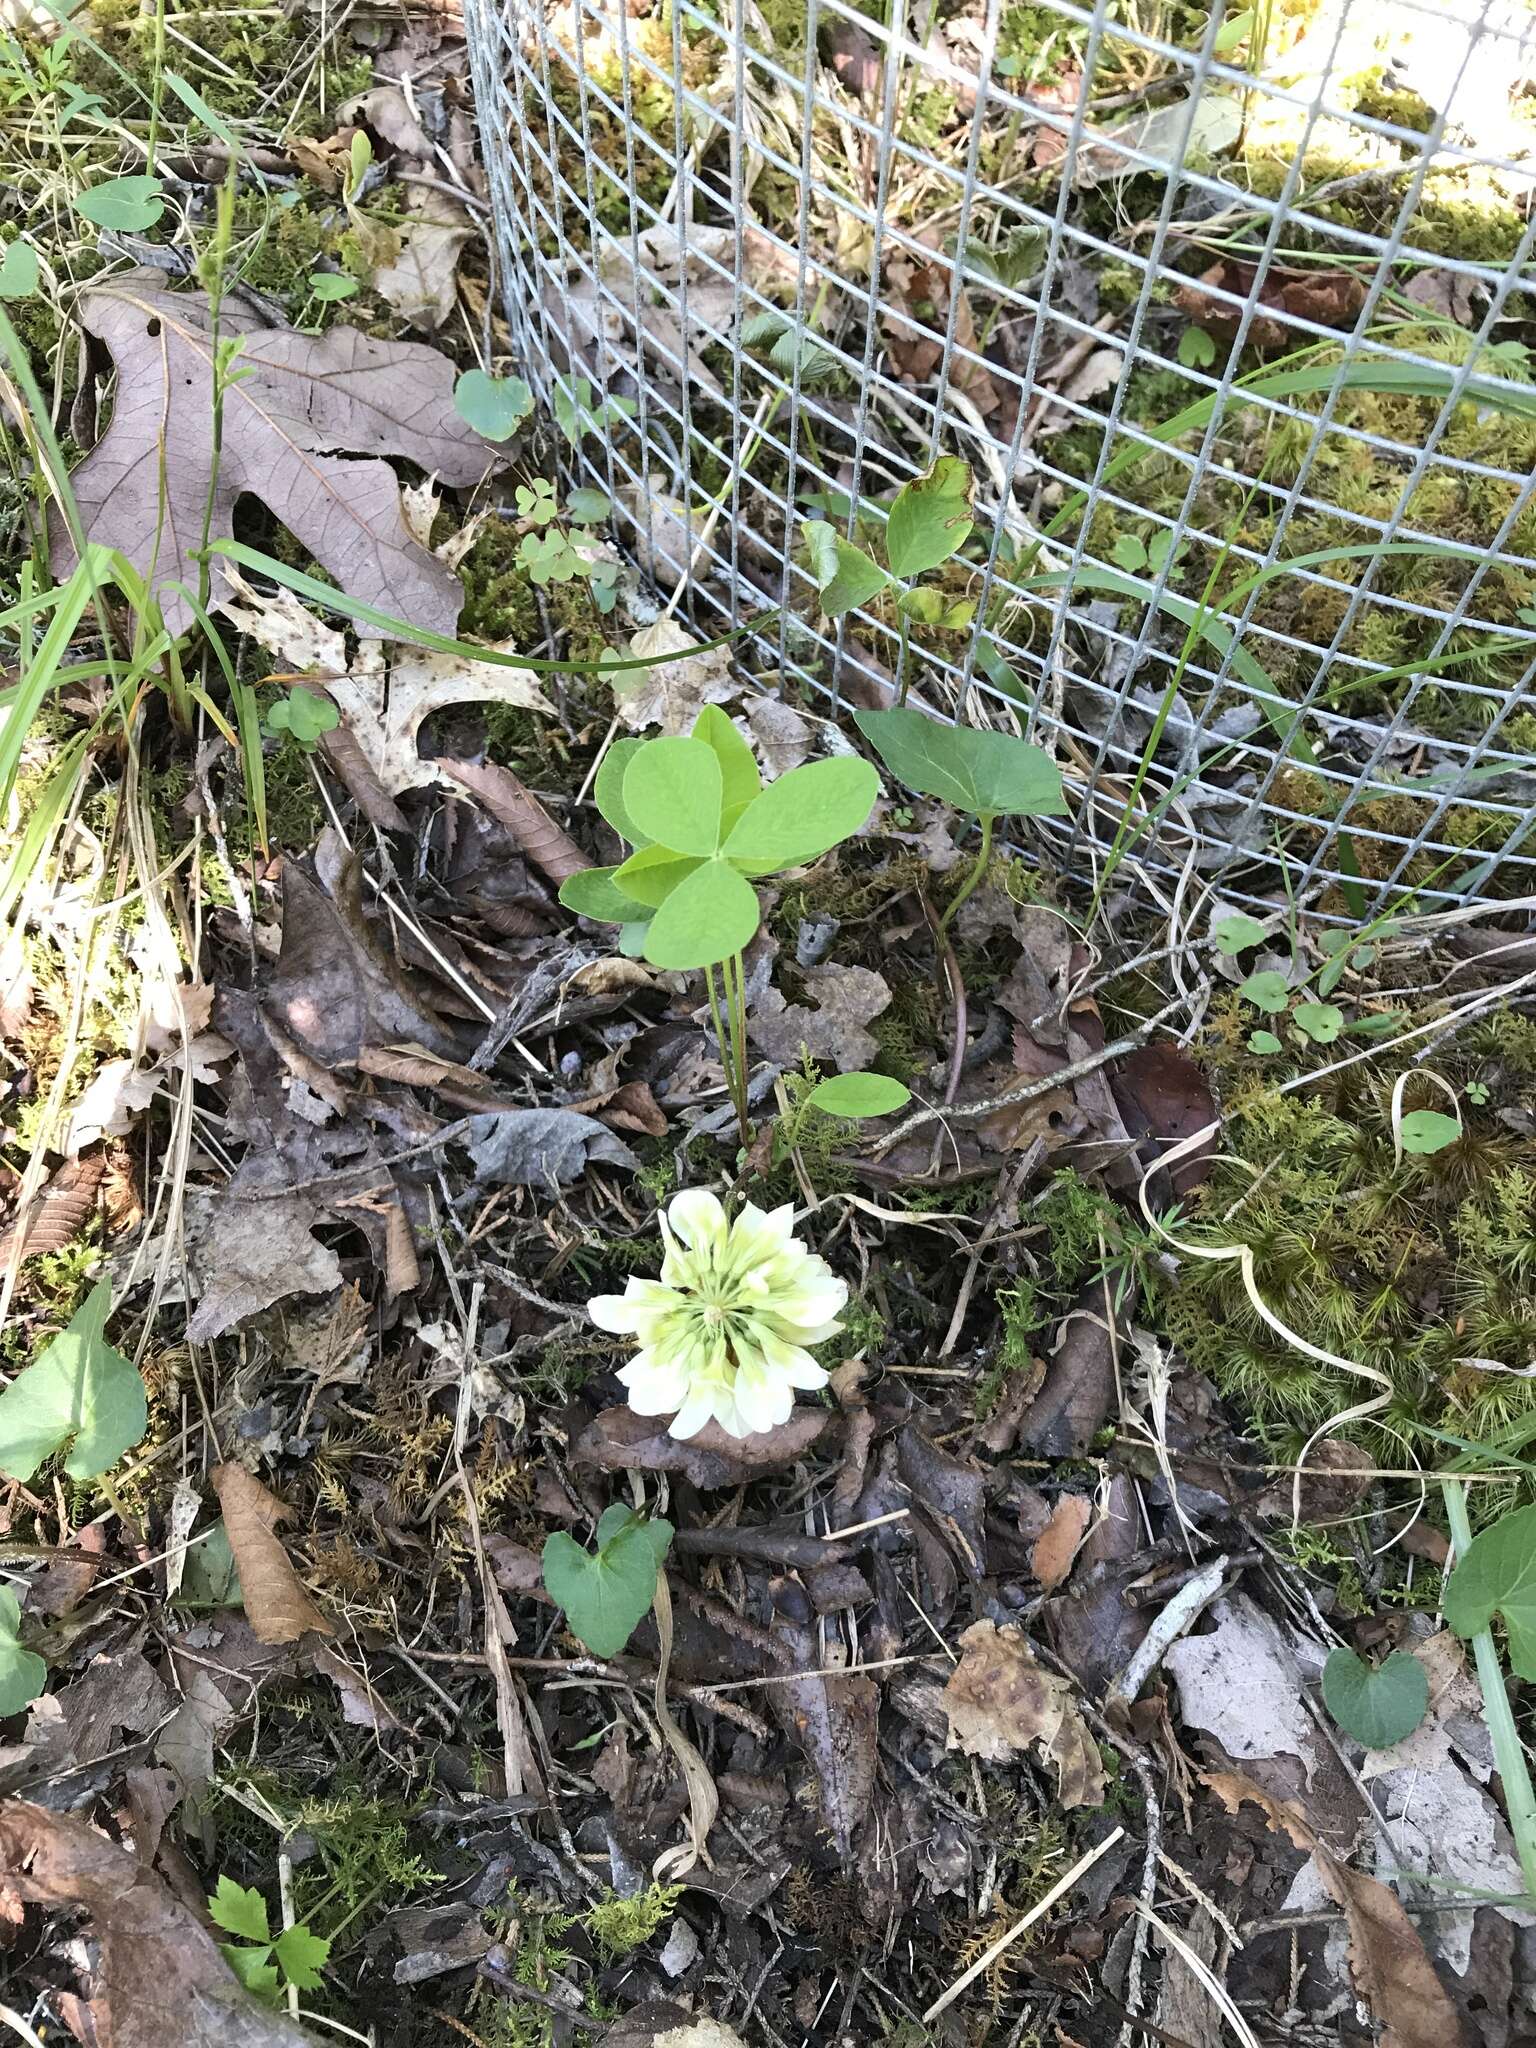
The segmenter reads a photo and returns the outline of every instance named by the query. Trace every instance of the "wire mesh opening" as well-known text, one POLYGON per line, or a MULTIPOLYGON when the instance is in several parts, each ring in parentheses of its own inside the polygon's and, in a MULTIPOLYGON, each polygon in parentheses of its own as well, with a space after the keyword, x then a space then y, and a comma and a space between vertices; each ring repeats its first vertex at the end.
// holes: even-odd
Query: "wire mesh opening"
POLYGON ((909 661, 914 703, 1052 739, 1075 799, 1068 854, 1111 842, 1130 811, 1141 861, 1173 872, 1192 860, 1235 897, 1271 886, 1281 857, 1292 888, 1345 915, 1415 890, 1423 903, 1531 890, 1536 592, 1536 398, 1529 367, 1536 18, 1514 0, 1263 0, 1239 13, 1157 0, 922 1, 892 22, 832 0, 465 0, 508 314, 524 374, 567 424, 567 477, 608 491, 624 546, 701 628, 777 613, 742 649, 762 681, 870 704, 909 661), (867 538, 893 491, 943 453, 963 455, 976 474, 978 535, 953 579, 977 607, 968 630, 916 629, 905 656, 887 603, 827 621, 798 531, 810 515, 867 538))

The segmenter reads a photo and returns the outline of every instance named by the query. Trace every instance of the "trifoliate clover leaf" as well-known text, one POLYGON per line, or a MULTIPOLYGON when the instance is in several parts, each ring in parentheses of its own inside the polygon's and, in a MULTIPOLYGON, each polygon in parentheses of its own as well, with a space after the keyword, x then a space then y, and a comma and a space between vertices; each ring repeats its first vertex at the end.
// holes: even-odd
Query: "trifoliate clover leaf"
POLYGON ((663 1519, 642 1520, 625 1506, 609 1506, 598 1523, 596 1554, 587 1551, 562 1531, 547 1538, 542 1555, 545 1586, 551 1597, 563 1608, 572 1631, 593 1654, 605 1658, 619 1654, 655 1597, 657 1574, 672 1539, 672 1525, 663 1519))
POLYGON ((1428 1681, 1424 1666, 1414 1656, 1394 1650, 1379 1667, 1368 1664, 1347 1647, 1334 1648, 1325 1663, 1322 1676, 1323 1699, 1337 1724, 1369 1749, 1385 1749, 1403 1740, 1421 1724, 1428 1706, 1428 1681))
POLYGON ((144 1384, 132 1363, 108 1343, 103 1332, 111 1306, 111 1284, 103 1280, 92 1291, 68 1325, 0 1395, 0 1472, 28 1483, 45 1459, 69 1446, 62 1468, 70 1478, 87 1479, 105 1472, 143 1437, 148 1422, 144 1384))

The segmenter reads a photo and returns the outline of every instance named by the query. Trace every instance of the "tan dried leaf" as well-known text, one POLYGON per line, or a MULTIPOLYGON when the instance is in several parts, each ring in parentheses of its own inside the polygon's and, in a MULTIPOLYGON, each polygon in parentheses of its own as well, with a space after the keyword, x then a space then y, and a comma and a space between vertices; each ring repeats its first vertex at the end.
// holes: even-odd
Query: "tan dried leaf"
POLYGON ((409 324, 425 331, 437 331, 453 314, 457 292, 457 269, 460 252, 476 231, 466 211, 449 196, 429 188, 412 187, 408 203, 411 216, 401 234, 398 252, 392 261, 374 270, 372 285, 409 324))
POLYGON ((1034 1744, 1057 1765, 1060 1803, 1066 1808, 1103 1805, 1105 1786, 1098 1751, 1076 1707, 1069 1683, 1038 1666, 1021 1632, 1011 1624, 1000 1630, 989 1620, 971 1626, 960 1639, 962 1656, 945 1689, 942 1703, 950 1725, 949 1746, 991 1761, 1008 1761, 1034 1744))
MULTIPOLYGON (((109 348, 118 369, 117 400, 108 430, 71 476, 87 537, 122 551, 154 587, 169 632, 180 633, 192 623, 191 604, 172 585, 195 589, 206 514, 213 539, 230 536, 237 499, 249 493, 267 506, 348 594, 440 633, 453 633, 463 599, 459 580, 412 539, 403 517, 396 473, 381 459, 355 460, 356 454, 405 456, 450 484, 472 484, 504 458, 459 418, 453 406, 454 366, 446 356, 421 344, 379 341, 348 325, 317 337, 265 326, 233 296, 220 311, 220 338, 239 340, 241 376, 225 389, 220 447, 214 448, 214 333, 206 295, 176 291, 160 272, 139 268, 88 289, 78 317, 109 348)), ((68 532, 60 526, 52 543, 55 574, 67 574, 75 558, 68 532)))
POLYGON ((685 657, 668 660, 653 670, 620 672, 614 679, 616 706, 621 722, 632 732, 655 726, 665 735, 687 734, 704 705, 726 703, 738 695, 742 684, 731 672, 729 650, 724 647, 689 655, 700 643, 671 617, 664 616, 632 636, 628 653, 637 658, 685 657))
POLYGON ((1059 1500, 1047 1526, 1031 1550, 1031 1570, 1045 1591, 1053 1591, 1066 1581, 1093 1517, 1093 1502, 1088 1496, 1068 1493, 1059 1500))
POLYGON ((824 1067, 847 1073, 867 1069, 879 1053, 879 1043, 865 1027, 889 1006, 891 989, 881 974, 860 966, 830 963, 804 968, 799 975, 817 1006, 789 1005, 771 984, 763 990, 748 1021, 752 1042, 783 1068, 797 1067, 806 1053, 824 1067))
POLYGON ((453 782, 470 791, 514 838, 525 853, 557 884, 594 865, 588 856, 550 816, 539 801, 510 770, 494 762, 477 763, 444 758, 440 765, 453 782))
POLYGON ((274 1530, 290 1511, 243 1467, 226 1461, 214 1469, 211 1477, 218 1495, 231 1548, 239 1573, 246 1615, 259 1642, 274 1644, 291 1642, 310 1631, 330 1636, 331 1626, 309 1598, 274 1530))

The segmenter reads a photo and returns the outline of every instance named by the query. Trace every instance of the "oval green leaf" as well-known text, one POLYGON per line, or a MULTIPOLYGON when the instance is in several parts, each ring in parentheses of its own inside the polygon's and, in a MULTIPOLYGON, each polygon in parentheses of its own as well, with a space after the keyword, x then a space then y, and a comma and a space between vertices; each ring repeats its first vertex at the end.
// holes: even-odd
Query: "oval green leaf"
POLYGON ((743 950, 757 931, 761 913, 755 891, 735 868, 719 858, 703 862, 665 898, 647 929, 644 958, 662 969, 685 970, 712 966, 743 950))
POLYGON ((718 850, 723 799, 723 778, 718 756, 706 742, 690 737, 663 737, 645 741, 628 763, 623 784, 623 805, 633 823, 648 839, 682 854, 708 858, 718 850))
POLYGON ((1475 1536, 1447 1580, 1440 1600, 1446 1623, 1460 1636, 1471 1637, 1490 1627, 1495 1614, 1504 1615, 1510 1664, 1520 1677, 1536 1681, 1536 1505, 1507 1514, 1491 1527, 1475 1536))
POLYGON ((948 561, 963 545, 973 531, 972 504, 973 480, 969 465, 956 456, 942 456, 927 474, 905 485, 897 494, 890 512, 886 535, 887 562, 893 574, 905 580, 948 561))
POLYGON ((614 878, 618 871, 612 868, 592 868, 568 877, 558 890, 561 905, 578 915, 599 922, 623 924, 636 919, 639 901, 617 885, 614 878))
POLYGON ((8 244, 0 261, 0 298, 17 299, 28 297, 36 290, 39 276, 39 261, 36 253, 30 244, 18 241, 8 244))
POLYGON ((161 181, 151 175, 135 175, 105 181, 77 195, 74 201, 76 211, 93 224, 106 229, 135 232, 144 230, 155 224, 164 212, 161 181))
POLYGON ((1266 1014, 1277 1014, 1287 1009, 1291 992, 1285 975, 1277 970, 1265 970, 1249 976, 1240 986, 1239 994, 1266 1014))
POLYGON ((944 724, 907 708, 855 713, 856 723, 895 776, 906 785, 970 813, 994 815, 1059 816, 1067 812, 1059 769, 1044 749, 1007 734, 944 724))
POLYGON ((637 849, 650 843, 634 824, 623 804, 623 783, 630 763, 646 742, 638 738, 626 738, 615 741, 606 752, 599 766, 593 788, 593 798, 601 815, 630 846, 637 849))
POLYGON ((801 531, 807 548, 810 566, 821 594, 821 607, 826 616, 835 617, 869 602, 886 587, 891 580, 866 551, 844 538, 828 521, 818 519, 801 521, 801 531))
POLYGON ((879 793, 879 780, 871 764, 857 756, 843 755, 794 768, 763 790, 750 804, 731 830, 723 850, 727 858, 747 874, 764 874, 809 862, 858 831, 868 818, 879 793))
POLYGON ((1393 1651, 1380 1666, 1371 1666, 1345 1646, 1333 1649, 1323 1667, 1322 1686, 1325 1703, 1338 1725, 1369 1749, 1385 1749, 1403 1740, 1421 1724, 1428 1706, 1429 1690, 1425 1666, 1406 1652, 1393 1651))
POLYGON ((533 397, 529 385, 520 377, 497 378, 479 369, 470 369, 457 378, 454 391, 454 408, 470 427, 487 439, 499 442, 510 438, 533 411, 533 397))
POLYGON ((1457 1118, 1435 1110, 1421 1109, 1403 1114, 1399 1126, 1399 1136, 1403 1152, 1415 1155, 1431 1155, 1441 1151, 1458 1141, 1462 1134, 1462 1126, 1457 1118))
POLYGON ((806 1099, 827 1115, 851 1119, 873 1118, 889 1114, 904 1107, 911 1099, 910 1090, 894 1078, 868 1072, 858 1072, 831 1076, 816 1085, 806 1099))
POLYGON ((658 908, 679 884, 697 869, 701 863, 696 857, 678 855, 670 848, 648 843, 614 871, 615 885, 647 910, 658 908))
POLYGON ((722 807, 725 812, 749 804, 762 788, 761 778, 751 748, 724 711, 718 705, 707 705, 700 712, 693 728, 693 737, 712 748, 720 764, 722 779, 722 807))

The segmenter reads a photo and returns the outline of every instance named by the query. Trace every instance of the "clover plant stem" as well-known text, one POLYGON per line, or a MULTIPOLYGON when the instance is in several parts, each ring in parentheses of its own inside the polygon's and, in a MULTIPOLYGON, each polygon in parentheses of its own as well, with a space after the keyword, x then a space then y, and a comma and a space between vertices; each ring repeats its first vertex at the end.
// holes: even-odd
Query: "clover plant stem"
POLYGON ((750 1142, 747 1113, 745 1078, 738 1056, 737 1009, 730 978, 730 965, 728 961, 719 964, 720 987, 716 984, 716 967, 712 965, 704 969, 712 1021, 729 1095, 736 1112, 741 1141, 744 1147, 750 1142), (729 1031, 721 1006, 721 988, 724 988, 726 1011, 729 1015, 729 1031))
POLYGON ((945 933, 959 911, 981 882, 990 860, 994 819, 992 815, 984 813, 980 815, 981 836, 980 847, 976 861, 965 881, 940 918, 938 928, 940 935, 945 933))
POLYGON ((746 1037, 744 964, 742 954, 737 951, 726 965, 727 1007, 733 1038, 733 1059, 737 1080, 737 1108, 741 1139, 744 1146, 750 1143, 748 1091, 748 1053, 746 1037))
MULTIPOLYGON (((1471 1638, 1495 1762, 1502 1782, 1507 1814, 1518 1852, 1526 1894, 1536 1899, 1536 1800, 1523 1748, 1507 1693, 1503 1670, 1491 1628, 1485 1628, 1471 1638)), ((1463 1555, 1473 1539, 1461 1482, 1449 1478, 1441 1481, 1447 1516, 1458 1558, 1463 1555)))
POLYGON ((899 640, 896 707, 901 709, 905 704, 910 684, 909 669, 910 638, 907 614, 903 611, 898 613, 899 640))

